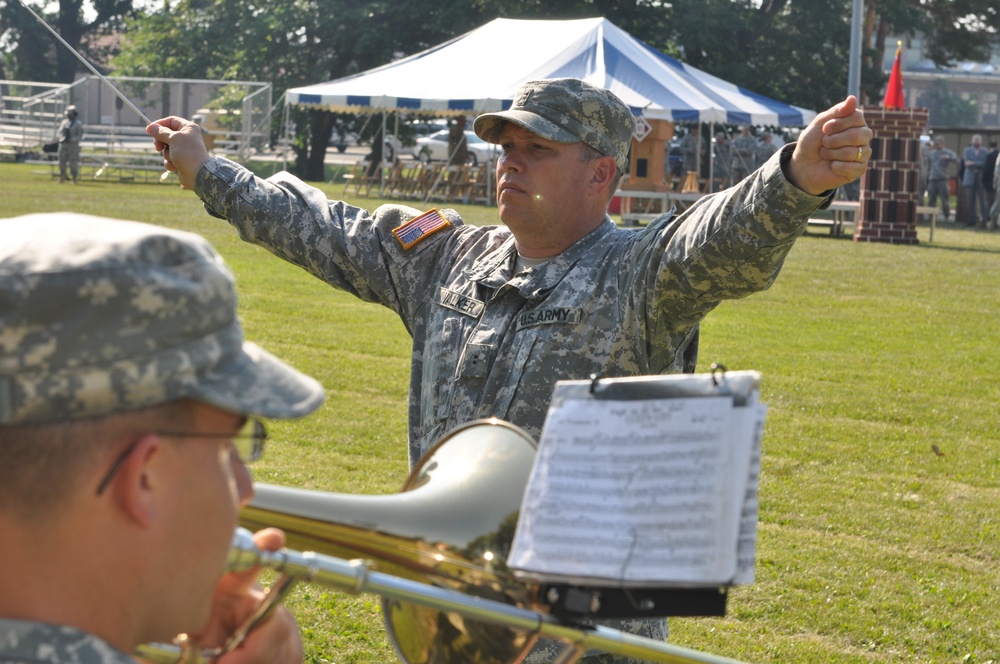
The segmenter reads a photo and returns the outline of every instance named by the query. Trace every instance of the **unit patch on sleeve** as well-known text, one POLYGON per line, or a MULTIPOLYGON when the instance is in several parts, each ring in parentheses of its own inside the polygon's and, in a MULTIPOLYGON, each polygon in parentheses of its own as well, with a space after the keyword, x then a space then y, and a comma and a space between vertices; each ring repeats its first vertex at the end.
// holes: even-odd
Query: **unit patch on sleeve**
POLYGON ((438 231, 451 226, 450 222, 439 213, 437 209, 432 209, 395 228, 392 232, 404 250, 408 250, 427 237, 438 231))
POLYGON ((445 288, 440 288, 439 295, 439 304, 445 307, 472 317, 477 319, 481 314, 486 304, 479 300, 445 288))
POLYGON ((541 308, 523 312, 517 315, 516 330, 539 325, 559 323, 576 324, 582 319, 581 309, 576 307, 551 307, 549 308, 541 308))

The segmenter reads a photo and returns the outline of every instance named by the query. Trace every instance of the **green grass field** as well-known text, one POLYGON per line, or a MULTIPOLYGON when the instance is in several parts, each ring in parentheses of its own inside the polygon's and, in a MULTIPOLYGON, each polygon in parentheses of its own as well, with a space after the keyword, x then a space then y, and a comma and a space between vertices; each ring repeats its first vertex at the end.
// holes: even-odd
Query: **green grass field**
MULTIPOLYGON (((756 369, 763 373, 763 401, 770 406, 765 435, 756 584, 732 592, 727 617, 671 620, 671 642, 752 663, 945 662, 983 663, 1000 660, 1000 444, 1000 306, 1000 233, 960 229, 942 222, 928 244, 928 227, 919 227, 919 246, 864 244, 813 234, 799 240, 772 290, 719 307, 703 324, 700 367, 719 361, 730 369, 756 369)), ((395 492, 406 476, 406 409, 409 339, 394 314, 335 291, 262 250, 242 243, 227 223, 208 217, 193 194, 172 186, 84 182, 77 186, 59 185, 25 165, 2 164, 3 216, 65 209, 162 224, 202 233, 215 244, 237 275, 247 336, 322 381, 329 399, 317 414, 302 421, 273 423, 274 443, 253 471, 259 481, 348 493, 395 492)), ((289 602, 302 624, 309 662, 352 663, 396 661, 381 625, 377 597, 350 598, 314 585, 298 589, 289 602)), ((495 209, 457 206, 474 223, 494 223, 495 209)), ((340 186, 324 185, 328 195, 340 195, 340 186)), ((380 201, 360 200, 362 207, 374 208, 380 201)))

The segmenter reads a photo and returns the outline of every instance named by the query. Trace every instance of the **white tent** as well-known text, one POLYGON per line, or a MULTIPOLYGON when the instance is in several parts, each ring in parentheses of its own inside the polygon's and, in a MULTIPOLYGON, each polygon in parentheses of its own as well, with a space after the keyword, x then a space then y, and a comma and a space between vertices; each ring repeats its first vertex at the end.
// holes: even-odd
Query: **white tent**
POLYGON ((509 107, 516 90, 529 79, 573 77, 610 89, 629 105, 637 115, 683 123, 706 123, 805 126, 816 113, 754 94, 660 53, 601 17, 566 21, 497 19, 469 33, 407 58, 343 79, 287 90, 286 104, 344 112, 401 110, 439 114, 499 111, 509 107))

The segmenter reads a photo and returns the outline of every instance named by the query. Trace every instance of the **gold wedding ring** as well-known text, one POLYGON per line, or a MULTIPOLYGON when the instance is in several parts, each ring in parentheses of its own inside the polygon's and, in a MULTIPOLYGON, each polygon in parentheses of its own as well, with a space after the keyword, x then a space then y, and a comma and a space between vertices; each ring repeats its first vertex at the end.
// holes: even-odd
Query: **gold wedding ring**
POLYGON ((863 157, 863 147, 858 146, 858 152, 854 161, 857 162, 861 162, 863 157))

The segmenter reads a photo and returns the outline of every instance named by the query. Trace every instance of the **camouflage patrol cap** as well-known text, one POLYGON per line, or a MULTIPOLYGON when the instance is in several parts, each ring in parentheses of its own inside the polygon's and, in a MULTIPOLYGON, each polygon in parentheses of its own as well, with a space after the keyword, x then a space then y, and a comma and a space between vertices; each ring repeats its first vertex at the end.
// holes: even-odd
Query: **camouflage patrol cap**
POLYGON ((236 311, 237 299, 233 277, 213 248, 200 236, 150 225, 70 213, 52 213, 0 219, 0 397, 0 424, 53 422, 118 413, 183 398, 198 400, 235 413, 280 418, 303 416, 318 407, 325 396, 321 385, 244 339, 236 311))
POLYGON ((608 90, 593 86, 579 79, 563 78, 531 81, 520 88, 510 108, 505 111, 480 115, 474 122, 474 131, 480 138, 492 143, 497 143, 505 122, 512 122, 546 139, 566 143, 583 142, 603 154, 614 158, 620 172, 624 172, 627 167, 627 158, 635 125, 633 114, 624 102, 608 90))

